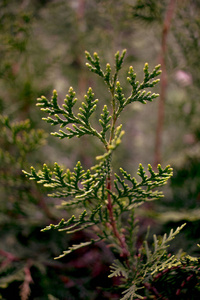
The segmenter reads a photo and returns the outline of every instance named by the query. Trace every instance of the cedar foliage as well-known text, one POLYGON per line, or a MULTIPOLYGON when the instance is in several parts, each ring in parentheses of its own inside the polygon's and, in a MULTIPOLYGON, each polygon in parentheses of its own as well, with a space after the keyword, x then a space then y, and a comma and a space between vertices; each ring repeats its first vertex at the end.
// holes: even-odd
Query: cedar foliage
MULTIPOLYGON (((146 295, 155 294, 165 298, 165 292, 158 291, 154 285, 158 278, 163 278, 162 274, 169 273, 173 282, 174 274, 169 271, 192 266, 196 276, 199 277, 198 259, 183 254, 179 255, 170 255, 167 251, 169 244, 185 225, 178 226, 176 230, 171 230, 169 235, 165 234, 161 237, 153 236, 153 247, 149 246, 147 239, 137 248, 137 228, 134 214, 138 206, 153 200, 159 200, 163 195, 157 188, 162 187, 172 175, 172 170, 170 166, 163 168, 158 164, 156 172, 149 164, 147 172, 140 163, 137 174, 139 178, 133 177, 122 168, 118 171, 114 170, 112 158, 116 150, 121 143, 124 132, 119 121, 121 113, 131 104, 138 102, 145 104, 154 100, 159 95, 151 92, 151 88, 155 86, 159 80, 155 78, 160 74, 160 66, 156 66, 150 73, 147 62, 144 67, 144 80, 140 83, 136 78, 136 74, 132 66, 130 66, 127 79, 132 88, 129 96, 125 95, 119 80, 119 72, 122 67, 126 51, 117 52, 115 56, 115 66, 113 72, 109 63, 106 66, 104 71, 101 65, 99 56, 96 52, 92 55, 86 51, 87 65, 89 70, 101 77, 110 93, 110 106, 103 104, 99 122, 101 129, 94 123, 92 117, 99 102, 94 96, 93 90, 89 88, 79 109, 79 113, 74 113, 74 107, 78 102, 74 91, 71 86, 62 105, 58 103, 57 91, 53 90, 53 97, 49 100, 44 96, 38 99, 37 105, 49 116, 42 118, 53 126, 59 125, 60 129, 52 134, 60 139, 76 137, 80 138, 85 135, 91 135, 102 143, 102 153, 96 157, 96 164, 86 171, 79 160, 73 170, 66 170, 56 162, 53 169, 46 164, 38 171, 32 166, 30 172, 24 171, 26 177, 37 182, 50 190, 49 197, 62 199, 62 207, 66 209, 72 208, 76 211, 68 220, 62 219, 57 225, 51 224, 41 231, 45 232, 49 230, 63 231, 70 234, 84 230, 91 230, 92 239, 72 245, 55 259, 63 258, 67 255, 81 248, 103 241, 111 248, 117 259, 112 263, 110 277, 121 277, 120 288, 122 292, 121 299, 147 299, 146 295)), ((175 292, 177 296, 182 292, 177 289, 175 292)))

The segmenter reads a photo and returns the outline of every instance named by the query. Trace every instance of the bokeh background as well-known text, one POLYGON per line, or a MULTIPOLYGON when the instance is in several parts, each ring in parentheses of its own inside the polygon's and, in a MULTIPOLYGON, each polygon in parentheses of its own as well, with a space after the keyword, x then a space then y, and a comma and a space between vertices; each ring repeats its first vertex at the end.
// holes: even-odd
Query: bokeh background
MULTIPOLYGON (((173 0, 158 1, 154 0, 65 0, 0 0, 0 195, 0 299, 68 300, 79 299, 119 299, 119 295, 113 291, 114 282, 107 278, 109 271, 109 265, 113 259, 113 254, 102 244, 57 261, 52 260, 71 244, 85 237, 77 235, 69 236, 53 232, 41 233, 41 229, 50 223, 59 221, 63 216, 67 217, 71 212, 57 210, 56 205, 60 203, 47 197, 47 191, 24 178, 22 169, 28 170, 32 164, 37 168, 44 163, 53 164, 55 161, 67 168, 72 168, 79 159, 85 167, 90 167, 101 150, 96 142, 88 138, 61 141, 49 134, 53 129, 42 120, 43 114, 36 106, 36 99, 42 95, 51 98, 53 88, 57 90, 61 104, 70 86, 73 86, 80 103, 90 85, 101 104, 109 103, 109 94, 103 82, 85 66, 85 50, 98 53, 104 66, 109 62, 113 67, 115 52, 127 49, 124 65, 119 77, 127 95, 130 91, 126 81, 128 67, 132 65, 137 74, 139 80, 143 80, 143 66, 148 61, 150 69, 161 63, 162 72, 161 81, 153 90, 161 96, 152 103, 142 104, 134 104, 120 117, 126 133, 114 159, 116 170, 120 165, 134 176, 140 162, 145 168, 149 162, 155 167, 159 162, 163 166, 170 164, 174 170, 174 176, 164 190, 165 198, 159 203, 155 203, 138 211, 142 233, 150 225, 150 232, 160 234, 185 222, 187 226, 172 245, 171 250, 175 252, 180 248, 192 255, 200 255, 198 250, 200 223, 200 52, 200 2, 196 0, 177 1, 173 0)), ((87 239, 87 232, 83 233, 87 239)))

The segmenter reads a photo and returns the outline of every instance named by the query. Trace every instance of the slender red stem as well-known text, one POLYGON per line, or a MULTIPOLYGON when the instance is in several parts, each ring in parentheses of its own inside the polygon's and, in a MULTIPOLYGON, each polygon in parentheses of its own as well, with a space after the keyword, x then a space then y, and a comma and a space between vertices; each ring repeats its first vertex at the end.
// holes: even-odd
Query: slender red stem
MULTIPOLYGON (((114 217, 113 210, 113 206, 111 196, 108 192, 108 196, 107 198, 108 202, 107 206, 109 214, 110 220, 114 235, 117 239, 118 240, 122 251, 121 252, 121 256, 125 258, 128 258, 130 254, 127 248, 127 247, 124 235, 119 233, 118 229, 117 228, 116 221, 114 217)), ((111 177, 110 174, 107 178, 107 189, 111 191, 111 177)))
POLYGON ((165 103, 167 87, 167 78, 166 63, 165 58, 166 60, 167 43, 167 39, 175 9, 176 4, 176 0, 170 0, 169 5, 168 5, 165 17, 163 24, 162 35, 161 47, 160 60, 162 71, 161 77, 160 100, 158 106, 158 116, 156 132, 155 149, 154 168, 156 168, 159 162, 160 164, 161 162, 161 154, 162 138, 164 122, 165 107, 165 103))
POLYGON ((6 257, 10 262, 15 261, 21 260, 20 259, 20 258, 13 255, 12 253, 4 251, 5 250, 0 249, 0 255, 6 257))

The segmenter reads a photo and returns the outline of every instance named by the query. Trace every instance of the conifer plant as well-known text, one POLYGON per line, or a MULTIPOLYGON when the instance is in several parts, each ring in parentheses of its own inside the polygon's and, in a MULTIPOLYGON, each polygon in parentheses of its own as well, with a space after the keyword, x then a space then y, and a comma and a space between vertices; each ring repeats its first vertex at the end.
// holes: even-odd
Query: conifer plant
POLYGON ((120 122, 120 117, 124 110, 136 102, 143 104, 152 101, 159 96, 150 90, 160 81, 156 77, 161 73, 160 65, 156 66, 151 73, 147 62, 144 67, 144 78, 142 82, 137 81, 134 69, 130 66, 127 79, 131 87, 130 95, 126 96, 120 83, 118 75, 123 63, 126 51, 115 53, 115 66, 113 71, 109 63, 104 69, 101 65, 99 57, 96 52, 92 55, 86 51, 87 65, 90 70, 102 78, 110 94, 110 106, 104 104, 99 119, 99 124, 94 124, 93 115, 99 102, 94 97, 93 90, 89 88, 79 109, 79 113, 75 113, 74 107, 78 104, 74 89, 70 87, 63 104, 59 105, 57 99, 57 93, 55 89, 50 101, 44 96, 38 99, 37 105, 48 116, 42 119, 54 126, 59 124, 60 130, 51 134, 61 139, 80 138, 85 135, 89 135, 99 140, 102 146, 102 153, 96 157, 96 164, 86 171, 79 160, 73 170, 65 170, 56 162, 53 169, 44 164, 42 169, 38 171, 32 166, 30 172, 24 171, 26 176, 51 190, 50 197, 63 199, 62 206, 67 209, 71 206, 75 212, 68 220, 63 219, 57 224, 51 224, 41 231, 53 230, 64 231, 69 234, 86 229, 92 231, 92 239, 82 243, 73 245, 55 259, 61 258, 80 248, 91 245, 103 240, 114 252, 116 259, 111 266, 110 277, 120 276, 122 292, 121 299, 145 299, 145 291, 156 276, 165 270, 180 266, 183 259, 175 255, 168 255, 167 250, 169 243, 179 232, 183 228, 184 224, 162 237, 153 236, 153 243, 151 247, 146 239, 141 246, 137 247, 137 228, 135 220, 135 212, 136 208, 146 202, 159 199, 163 196, 162 192, 156 189, 162 187, 172 175, 172 168, 168 166, 163 168, 158 164, 156 172, 149 164, 146 172, 143 166, 139 164, 137 179, 121 168, 114 173, 113 162, 112 158, 113 154, 121 144, 124 131, 120 122))

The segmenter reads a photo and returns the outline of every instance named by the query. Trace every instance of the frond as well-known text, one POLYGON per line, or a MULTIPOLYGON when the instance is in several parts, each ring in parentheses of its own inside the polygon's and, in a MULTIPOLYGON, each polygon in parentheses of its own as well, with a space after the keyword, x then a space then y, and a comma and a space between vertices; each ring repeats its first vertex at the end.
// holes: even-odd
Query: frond
POLYGON ((161 198, 163 196, 162 192, 157 191, 153 190, 158 187, 163 186, 172 175, 172 170, 169 165, 163 170, 159 164, 158 167, 158 173, 155 173, 149 164, 148 169, 150 176, 146 175, 143 167, 140 163, 138 170, 138 174, 142 180, 138 182, 135 177, 131 177, 131 175, 121 168, 120 169, 122 179, 119 175, 115 174, 115 178, 114 183, 116 189, 117 195, 111 193, 114 199, 119 202, 121 198, 127 198, 128 200, 127 204, 123 207, 126 209, 132 208, 136 205, 137 206, 141 204, 145 201, 148 201, 161 198))
POLYGON ((91 239, 90 241, 81 243, 79 244, 74 245, 68 248, 70 249, 66 251, 63 251, 63 254, 62 254, 54 259, 58 259, 62 258, 67 255, 75 251, 87 246, 93 245, 93 244, 98 242, 102 240, 103 239, 100 238, 96 239, 91 239))
MULTIPOLYGON (((111 116, 109 113, 107 105, 104 105, 103 112, 101 115, 101 119, 99 119, 99 123, 100 123, 102 127, 102 131, 100 133, 103 139, 105 140, 106 138, 106 132, 110 129, 111 125, 109 123, 112 117, 111 116)), ((106 143, 107 145, 107 142, 106 143)))
POLYGON ((129 270, 127 267, 118 260, 115 260, 112 264, 110 268, 111 270, 111 274, 107 277, 111 278, 115 276, 121 276, 127 279, 128 278, 129 270))
POLYGON ((130 75, 126 78, 132 87, 132 91, 130 96, 125 100, 121 101, 120 105, 117 112, 118 116, 122 110, 129 104, 137 101, 142 103, 144 104, 148 101, 154 101, 152 100, 156 98, 160 95, 150 92, 145 92, 147 91, 143 89, 146 88, 150 88, 155 86, 159 81, 159 79, 153 80, 156 77, 161 73, 160 69, 160 65, 156 66, 152 72, 150 74, 149 69, 147 62, 144 67, 144 79, 142 83, 140 84, 136 79, 136 74, 132 66, 129 69, 128 75, 130 75))
POLYGON ((97 130, 92 127, 89 120, 91 116, 95 111, 98 100, 94 99, 94 95, 91 88, 88 89, 87 93, 84 98, 85 98, 85 102, 82 102, 82 106, 79 108, 80 114, 79 112, 76 116, 73 111, 73 108, 77 101, 77 98, 75 98, 75 93, 72 87, 70 87, 63 104, 62 107, 58 104, 58 100, 57 99, 58 95, 56 90, 53 91, 53 95, 50 101, 45 97, 43 96, 37 99, 38 100, 37 107, 38 105, 41 109, 43 111, 49 115, 47 118, 42 119, 54 126, 59 124, 60 128, 65 127, 66 131, 60 130, 51 134, 61 139, 66 138, 80 137, 87 134, 97 136, 104 144, 105 142, 101 135, 99 134, 97 130), (72 128, 66 125, 72 124, 72 128))
POLYGON ((176 255, 168 256, 167 257, 166 250, 169 246, 169 242, 175 238, 175 237, 182 229, 186 224, 183 224, 174 231, 171 229, 169 234, 167 238, 167 234, 164 234, 162 238, 158 239, 156 235, 153 236, 154 242, 154 250, 152 253, 149 249, 147 242, 145 242, 145 251, 147 259, 146 264, 146 270, 151 273, 151 275, 155 274, 156 272, 161 271, 167 268, 171 268, 172 266, 176 266, 182 263, 177 259, 176 255))
POLYGON ((100 204, 96 209, 95 208, 89 216, 88 215, 88 214, 86 210, 85 210, 80 214, 78 218, 76 218, 73 214, 71 218, 66 221, 63 218, 57 225, 51 224, 40 231, 46 231, 50 230, 55 229, 59 231, 64 231, 69 234, 70 233, 74 233, 74 232, 82 230, 92 226, 92 225, 97 224, 101 221, 101 210, 102 206, 100 204))
POLYGON ((140 289, 142 289, 135 286, 137 285, 132 284, 134 285, 131 285, 131 287, 121 293, 124 294, 123 298, 119 299, 122 300, 134 300, 135 298, 140 299, 144 299, 144 297, 136 293, 137 290, 140 289))

